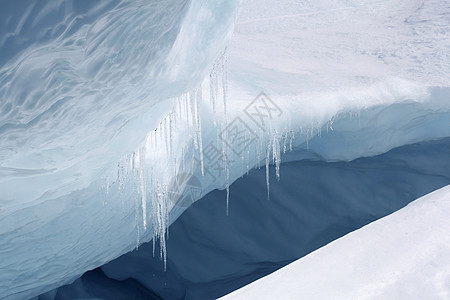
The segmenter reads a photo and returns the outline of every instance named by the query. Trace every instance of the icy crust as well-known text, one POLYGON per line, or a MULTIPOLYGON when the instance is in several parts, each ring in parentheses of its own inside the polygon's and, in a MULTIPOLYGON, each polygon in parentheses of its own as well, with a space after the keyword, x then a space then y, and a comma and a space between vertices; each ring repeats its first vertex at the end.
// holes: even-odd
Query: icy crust
POLYGON ((330 91, 344 87, 373 83, 388 76, 396 76, 434 86, 448 86, 450 80, 448 73, 450 66, 450 41, 448 37, 450 20, 450 7, 448 1, 443 0, 395 2, 390 1, 352 0, 293 1, 287 0, 248 0, 243 7, 230 44, 231 70, 240 75, 240 85, 247 88, 263 89, 269 94, 279 93, 294 94, 300 91, 320 90, 330 91))
POLYGON ((447 283, 450 276, 449 235, 450 226, 448 215, 450 208, 450 186, 446 186, 415 201, 403 209, 347 235, 295 262, 220 299, 272 299, 277 296, 286 299, 348 299, 352 298, 363 299, 420 299, 424 298, 437 299, 449 298, 450 290, 447 283))

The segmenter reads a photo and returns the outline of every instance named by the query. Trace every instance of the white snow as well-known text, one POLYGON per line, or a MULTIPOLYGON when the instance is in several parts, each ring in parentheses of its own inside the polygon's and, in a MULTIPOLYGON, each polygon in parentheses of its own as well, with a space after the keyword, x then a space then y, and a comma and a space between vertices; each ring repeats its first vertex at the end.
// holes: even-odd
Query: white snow
POLYGON ((378 220, 331 243, 273 273, 221 298, 222 299, 390 299, 448 299, 450 295, 450 228, 450 186, 446 186, 416 200, 404 208, 388 216, 378 220))

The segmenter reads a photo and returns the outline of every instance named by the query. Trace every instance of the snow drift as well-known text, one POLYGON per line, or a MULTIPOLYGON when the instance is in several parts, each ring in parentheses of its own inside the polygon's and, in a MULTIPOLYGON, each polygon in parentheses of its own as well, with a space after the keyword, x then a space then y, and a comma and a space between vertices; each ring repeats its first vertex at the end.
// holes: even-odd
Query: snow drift
POLYGON ((450 273, 448 266, 449 262, 449 237, 447 233, 449 229, 448 214, 450 207, 450 185, 423 197, 399 211, 346 236, 272 274, 221 299, 272 299, 277 296, 286 299, 312 298, 317 299, 346 299, 350 298, 367 299, 379 298, 388 299, 419 299, 423 298, 444 299, 450 295, 447 283, 450 273))

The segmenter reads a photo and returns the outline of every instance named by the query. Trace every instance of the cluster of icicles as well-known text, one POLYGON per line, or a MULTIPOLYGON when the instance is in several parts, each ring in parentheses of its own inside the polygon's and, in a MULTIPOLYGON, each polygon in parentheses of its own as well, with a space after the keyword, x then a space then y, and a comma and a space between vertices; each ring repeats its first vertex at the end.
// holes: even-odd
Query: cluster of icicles
MULTIPOLYGON (((142 145, 138 150, 128 155, 117 164, 117 178, 106 182, 106 198, 112 187, 116 185, 122 199, 128 198, 124 195, 133 195, 135 208, 136 234, 136 248, 140 247, 141 227, 145 232, 150 225, 153 232, 153 249, 155 253, 155 242, 159 241, 160 256, 166 269, 166 238, 168 237, 169 213, 174 204, 173 199, 169 199, 169 186, 171 179, 181 173, 188 173, 192 174, 199 170, 200 175, 205 177, 204 147, 201 112, 202 107, 207 107, 208 113, 212 114, 211 119, 217 134, 215 145, 221 152, 222 179, 226 190, 227 215, 228 215, 230 178, 230 167, 241 169, 242 176, 254 167, 260 168, 265 163, 267 194, 269 200, 269 166, 272 162, 275 167, 276 180, 280 179, 281 154, 287 151, 292 151, 295 137, 293 130, 288 126, 282 130, 278 130, 272 123, 267 130, 257 129, 254 133, 257 138, 257 142, 243 152, 239 157, 230 149, 230 145, 218 136, 229 124, 227 109, 228 88, 227 79, 227 56, 225 51, 212 67, 209 78, 209 103, 204 99, 201 86, 175 99, 172 111, 160 122, 158 127, 151 131, 142 145), (240 163, 240 168, 235 164, 240 163)), ((311 137, 315 133, 307 131, 307 136, 311 137)))

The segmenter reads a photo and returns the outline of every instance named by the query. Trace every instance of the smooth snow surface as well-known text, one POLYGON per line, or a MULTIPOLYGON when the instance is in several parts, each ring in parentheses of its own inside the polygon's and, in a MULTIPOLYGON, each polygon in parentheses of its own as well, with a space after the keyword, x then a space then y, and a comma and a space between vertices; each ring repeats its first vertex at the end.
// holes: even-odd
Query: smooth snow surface
POLYGON ((394 299, 448 299, 450 295, 450 220, 448 216, 450 212, 450 186, 446 186, 415 201, 399 211, 372 223, 335 241, 299 260, 257 281, 220 299, 394 299))
POLYGON ((448 1, 356 1, 332 0, 310 1, 266 0, 205 1, 199 0, 82 2, 63 0, 49 2, 1 1, 0 8, 0 295, 10 300, 33 296, 74 280, 86 271, 97 267, 149 241, 162 250, 154 254, 167 263, 167 228, 194 202, 215 189, 225 189, 226 214, 232 204, 230 184, 257 166, 266 168, 265 198, 271 198, 271 178, 283 180, 281 162, 302 160, 343 161, 382 154, 396 147, 450 136, 450 40, 448 30, 450 11, 448 1), (188 189, 180 178, 192 180, 196 189, 188 189), (275 165, 275 175, 270 175, 270 164, 275 165))

